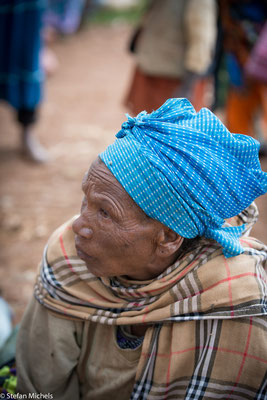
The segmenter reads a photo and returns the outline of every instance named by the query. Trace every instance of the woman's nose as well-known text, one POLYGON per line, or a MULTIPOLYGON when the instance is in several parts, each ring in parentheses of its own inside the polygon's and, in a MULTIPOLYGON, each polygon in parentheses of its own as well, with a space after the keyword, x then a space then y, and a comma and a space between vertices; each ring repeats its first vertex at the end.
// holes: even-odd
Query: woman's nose
POLYGON ((86 239, 90 239, 92 236, 93 232, 91 228, 85 225, 81 214, 73 223, 72 226, 73 231, 78 235, 86 239))

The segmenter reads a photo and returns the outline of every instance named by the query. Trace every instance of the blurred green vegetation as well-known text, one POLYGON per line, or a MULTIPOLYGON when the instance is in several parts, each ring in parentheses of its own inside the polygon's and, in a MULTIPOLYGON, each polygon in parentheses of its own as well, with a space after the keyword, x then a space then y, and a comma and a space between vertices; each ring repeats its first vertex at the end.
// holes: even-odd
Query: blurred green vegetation
POLYGON ((102 24, 106 25, 111 24, 115 22, 124 23, 134 24, 138 22, 143 14, 149 0, 139 0, 136 5, 129 7, 124 7, 120 8, 114 7, 108 7, 102 6, 95 10, 92 14, 88 16, 87 23, 102 24))

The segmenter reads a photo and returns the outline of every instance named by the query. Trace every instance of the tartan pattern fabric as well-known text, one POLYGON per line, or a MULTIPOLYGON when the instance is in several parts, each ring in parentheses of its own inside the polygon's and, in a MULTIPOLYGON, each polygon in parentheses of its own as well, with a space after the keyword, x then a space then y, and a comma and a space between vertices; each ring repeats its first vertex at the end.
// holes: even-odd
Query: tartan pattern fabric
MULTIPOLYGON (((266 322, 264 327, 257 325, 256 317, 231 320, 202 320, 194 322, 185 322, 182 326, 178 324, 164 325, 161 329, 161 335, 163 340, 159 340, 157 353, 155 354, 153 383, 146 398, 150 400, 163 399, 209 399, 213 398, 224 399, 265 399, 267 393, 264 378, 267 364, 266 351, 262 351, 266 343, 254 343, 257 339, 266 337, 266 322), (171 344, 168 338, 172 338, 171 344)), ((134 392, 141 392, 142 381, 146 379, 142 375, 135 385, 134 392)), ((145 343, 143 347, 142 358, 146 359, 150 357, 150 352, 146 350, 145 343)), ((138 399, 138 395, 133 395, 132 399, 138 399)))
POLYGON ((258 154, 260 143, 247 135, 231 134, 218 118, 207 109, 203 108, 198 113, 187 99, 168 99, 159 109, 148 114, 144 111, 134 118, 128 116, 128 121, 122 124, 122 128, 117 134, 117 140, 100 154, 100 158, 132 198, 147 215, 161 222, 185 238, 193 238, 199 236, 213 239, 222 245, 225 257, 231 257, 242 253, 243 249, 238 239, 245 227, 224 227, 224 220, 238 214, 259 196, 267 192, 267 174, 261 170, 258 154))
MULTIPOLYGON (((255 239, 248 236, 242 237, 244 254, 228 259, 223 256, 221 247, 213 241, 202 239, 191 252, 182 256, 171 266, 155 279, 143 282, 131 281, 124 277, 109 278, 98 278, 88 272, 83 261, 77 258, 74 243, 74 234, 71 228, 72 219, 55 231, 48 243, 35 287, 35 296, 39 302, 61 317, 82 320, 87 320, 109 325, 149 324, 145 335, 131 399, 135 400, 178 399, 266 399, 266 384, 265 378, 267 363, 266 333, 267 327, 266 316, 267 312, 266 301, 267 296, 265 263, 267 256, 266 246, 255 239)), ((251 227, 251 223, 256 217, 256 209, 253 205, 231 221, 231 224, 240 225, 247 221, 247 227, 251 227)))

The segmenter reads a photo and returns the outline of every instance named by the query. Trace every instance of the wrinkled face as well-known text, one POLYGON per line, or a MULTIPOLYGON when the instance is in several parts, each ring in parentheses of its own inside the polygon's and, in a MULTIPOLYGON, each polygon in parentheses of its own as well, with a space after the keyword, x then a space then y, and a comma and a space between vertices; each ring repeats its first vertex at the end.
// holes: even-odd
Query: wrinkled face
POLYGON ((73 222, 73 229, 75 233, 75 243, 78 256, 85 261, 89 271, 98 277, 126 275, 134 279, 142 280, 152 278, 151 273, 147 271, 146 266, 154 262, 155 257, 156 239, 159 222, 149 218, 145 214, 135 203, 101 160, 97 159, 84 177, 82 187, 84 194, 81 210, 81 215, 73 222))

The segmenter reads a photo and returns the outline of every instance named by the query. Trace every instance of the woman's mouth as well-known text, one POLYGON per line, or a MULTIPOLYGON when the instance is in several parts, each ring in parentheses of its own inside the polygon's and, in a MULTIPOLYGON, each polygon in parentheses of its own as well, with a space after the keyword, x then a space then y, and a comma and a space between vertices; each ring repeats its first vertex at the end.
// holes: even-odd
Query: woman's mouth
POLYGON ((76 250, 78 257, 85 261, 85 262, 88 261, 92 260, 92 257, 86 253, 81 249, 79 245, 75 244, 76 250))

